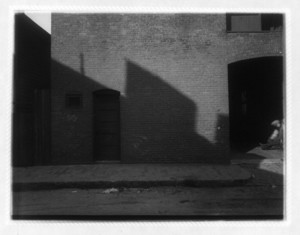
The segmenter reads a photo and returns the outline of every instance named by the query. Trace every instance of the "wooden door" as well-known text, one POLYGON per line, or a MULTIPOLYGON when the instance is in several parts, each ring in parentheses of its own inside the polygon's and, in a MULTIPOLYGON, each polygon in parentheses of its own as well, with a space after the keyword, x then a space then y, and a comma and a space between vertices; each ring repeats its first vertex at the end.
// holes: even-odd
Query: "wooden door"
POLYGON ((120 99, 119 101, 120 94, 118 91, 110 90, 102 90, 94 92, 94 161, 116 161, 120 160, 120 99))

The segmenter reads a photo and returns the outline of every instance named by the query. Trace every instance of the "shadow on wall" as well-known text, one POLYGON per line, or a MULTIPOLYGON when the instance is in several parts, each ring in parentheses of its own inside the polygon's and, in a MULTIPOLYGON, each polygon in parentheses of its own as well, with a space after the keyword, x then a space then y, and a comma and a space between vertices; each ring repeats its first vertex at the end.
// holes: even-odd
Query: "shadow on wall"
MULTIPOLYGON (((65 164, 88 163, 93 162, 93 138, 92 134, 93 126, 93 104, 92 95, 93 91, 108 88, 90 78, 54 60, 52 60, 51 81, 51 134, 51 155, 53 164, 65 164), (66 105, 66 94, 77 94, 81 95, 81 105, 77 108, 68 108, 66 105)), ((83 56, 81 54, 81 64, 80 71, 84 72, 83 56)))
MULTIPOLYGON (((148 161, 179 162, 224 162, 227 160, 225 141, 221 133, 217 133, 217 140, 216 144, 212 144, 205 138, 196 133, 196 122, 202 120, 196 120, 196 104, 190 99, 170 85, 163 81, 163 79, 145 69, 131 61, 127 60, 126 63, 127 72, 126 77, 126 88, 125 109, 121 111, 124 115, 124 122, 123 126, 125 131, 123 139, 123 147, 130 156, 134 156, 135 160, 139 162, 148 161)), ((218 126, 224 126, 228 119, 224 116, 220 116, 218 126)))
MULTIPOLYGON (((125 163, 229 163, 229 150, 227 132, 223 132, 228 126, 228 116, 219 114, 216 126, 216 140, 213 144, 196 132, 196 122, 202 122, 196 119, 196 104, 190 99, 155 75, 133 62, 126 59, 126 85, 125 96, 120 97, 121 101, 121 160, 125 163)), ((93 140, 94 136, 93 117, 93 92, 102 89, 111 89, 84 75, 84 55, 80 54, 80 69, 82 73, 73 70, 55 61, 52 61, 52 99, 52 158, 54 164, 93 163, 93 140), (78 109, 68 109, 65 105, 65 99, 66 93, 75 93, 82 94, 82 106, 78 109)))

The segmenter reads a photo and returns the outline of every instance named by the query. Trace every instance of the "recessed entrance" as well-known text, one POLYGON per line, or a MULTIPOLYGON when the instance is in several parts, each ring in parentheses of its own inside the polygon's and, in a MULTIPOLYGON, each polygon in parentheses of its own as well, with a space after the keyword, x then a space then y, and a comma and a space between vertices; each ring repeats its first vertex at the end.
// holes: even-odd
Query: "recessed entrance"
POLYGON ((94 161, 116 161, 120 160, 120 94, 118 91, 110 90, 105 89, 94 92, 93 97, 94 95, 94 161))
POLYGON ((230 135, 231 149, 234 150, 246 151, 254 147, 259 145, 259 143, 265 143, 272 131, 271 122, 275 120, 281 120, 283 117, 283 61, 282 57, 261 57, 263 58, 258 58, 240 61, 228 65, 229 91, 230 125, 230 135))

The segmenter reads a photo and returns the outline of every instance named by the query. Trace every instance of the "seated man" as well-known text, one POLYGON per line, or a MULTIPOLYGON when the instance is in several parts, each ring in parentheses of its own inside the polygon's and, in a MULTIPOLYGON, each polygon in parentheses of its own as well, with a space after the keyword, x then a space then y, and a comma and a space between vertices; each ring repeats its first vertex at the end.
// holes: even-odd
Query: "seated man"
POLYGON ((271 124, 274 128, 274 130, 273 132, 268 139, 266 144, 260 144, 262 149, 266 150, 269 149, 283 149, 283 133, 284 121, 280 122, 279 120, 276 120, 271 123, 271 124))

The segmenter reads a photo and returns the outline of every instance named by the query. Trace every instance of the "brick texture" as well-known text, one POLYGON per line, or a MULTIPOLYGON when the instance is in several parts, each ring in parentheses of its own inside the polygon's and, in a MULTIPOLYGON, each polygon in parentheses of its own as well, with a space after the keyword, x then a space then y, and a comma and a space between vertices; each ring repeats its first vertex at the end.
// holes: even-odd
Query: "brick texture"
POLYGON ((158 14, 154 15, 128 14, 52 14, 52 155, 53 163, 74 163, 93 162, 93 101, 92 92, 104 88, 121 91, 121 162, 129 163, 229 163, 228 87, 227 70, 228 63, 243 59, 282 53, 282 33, 235 34, 226 32, 225 14, 158 14), (83 98, 82 108, 75 110, 65 108, 65 94, 73 92, 81 93, 83 98))

